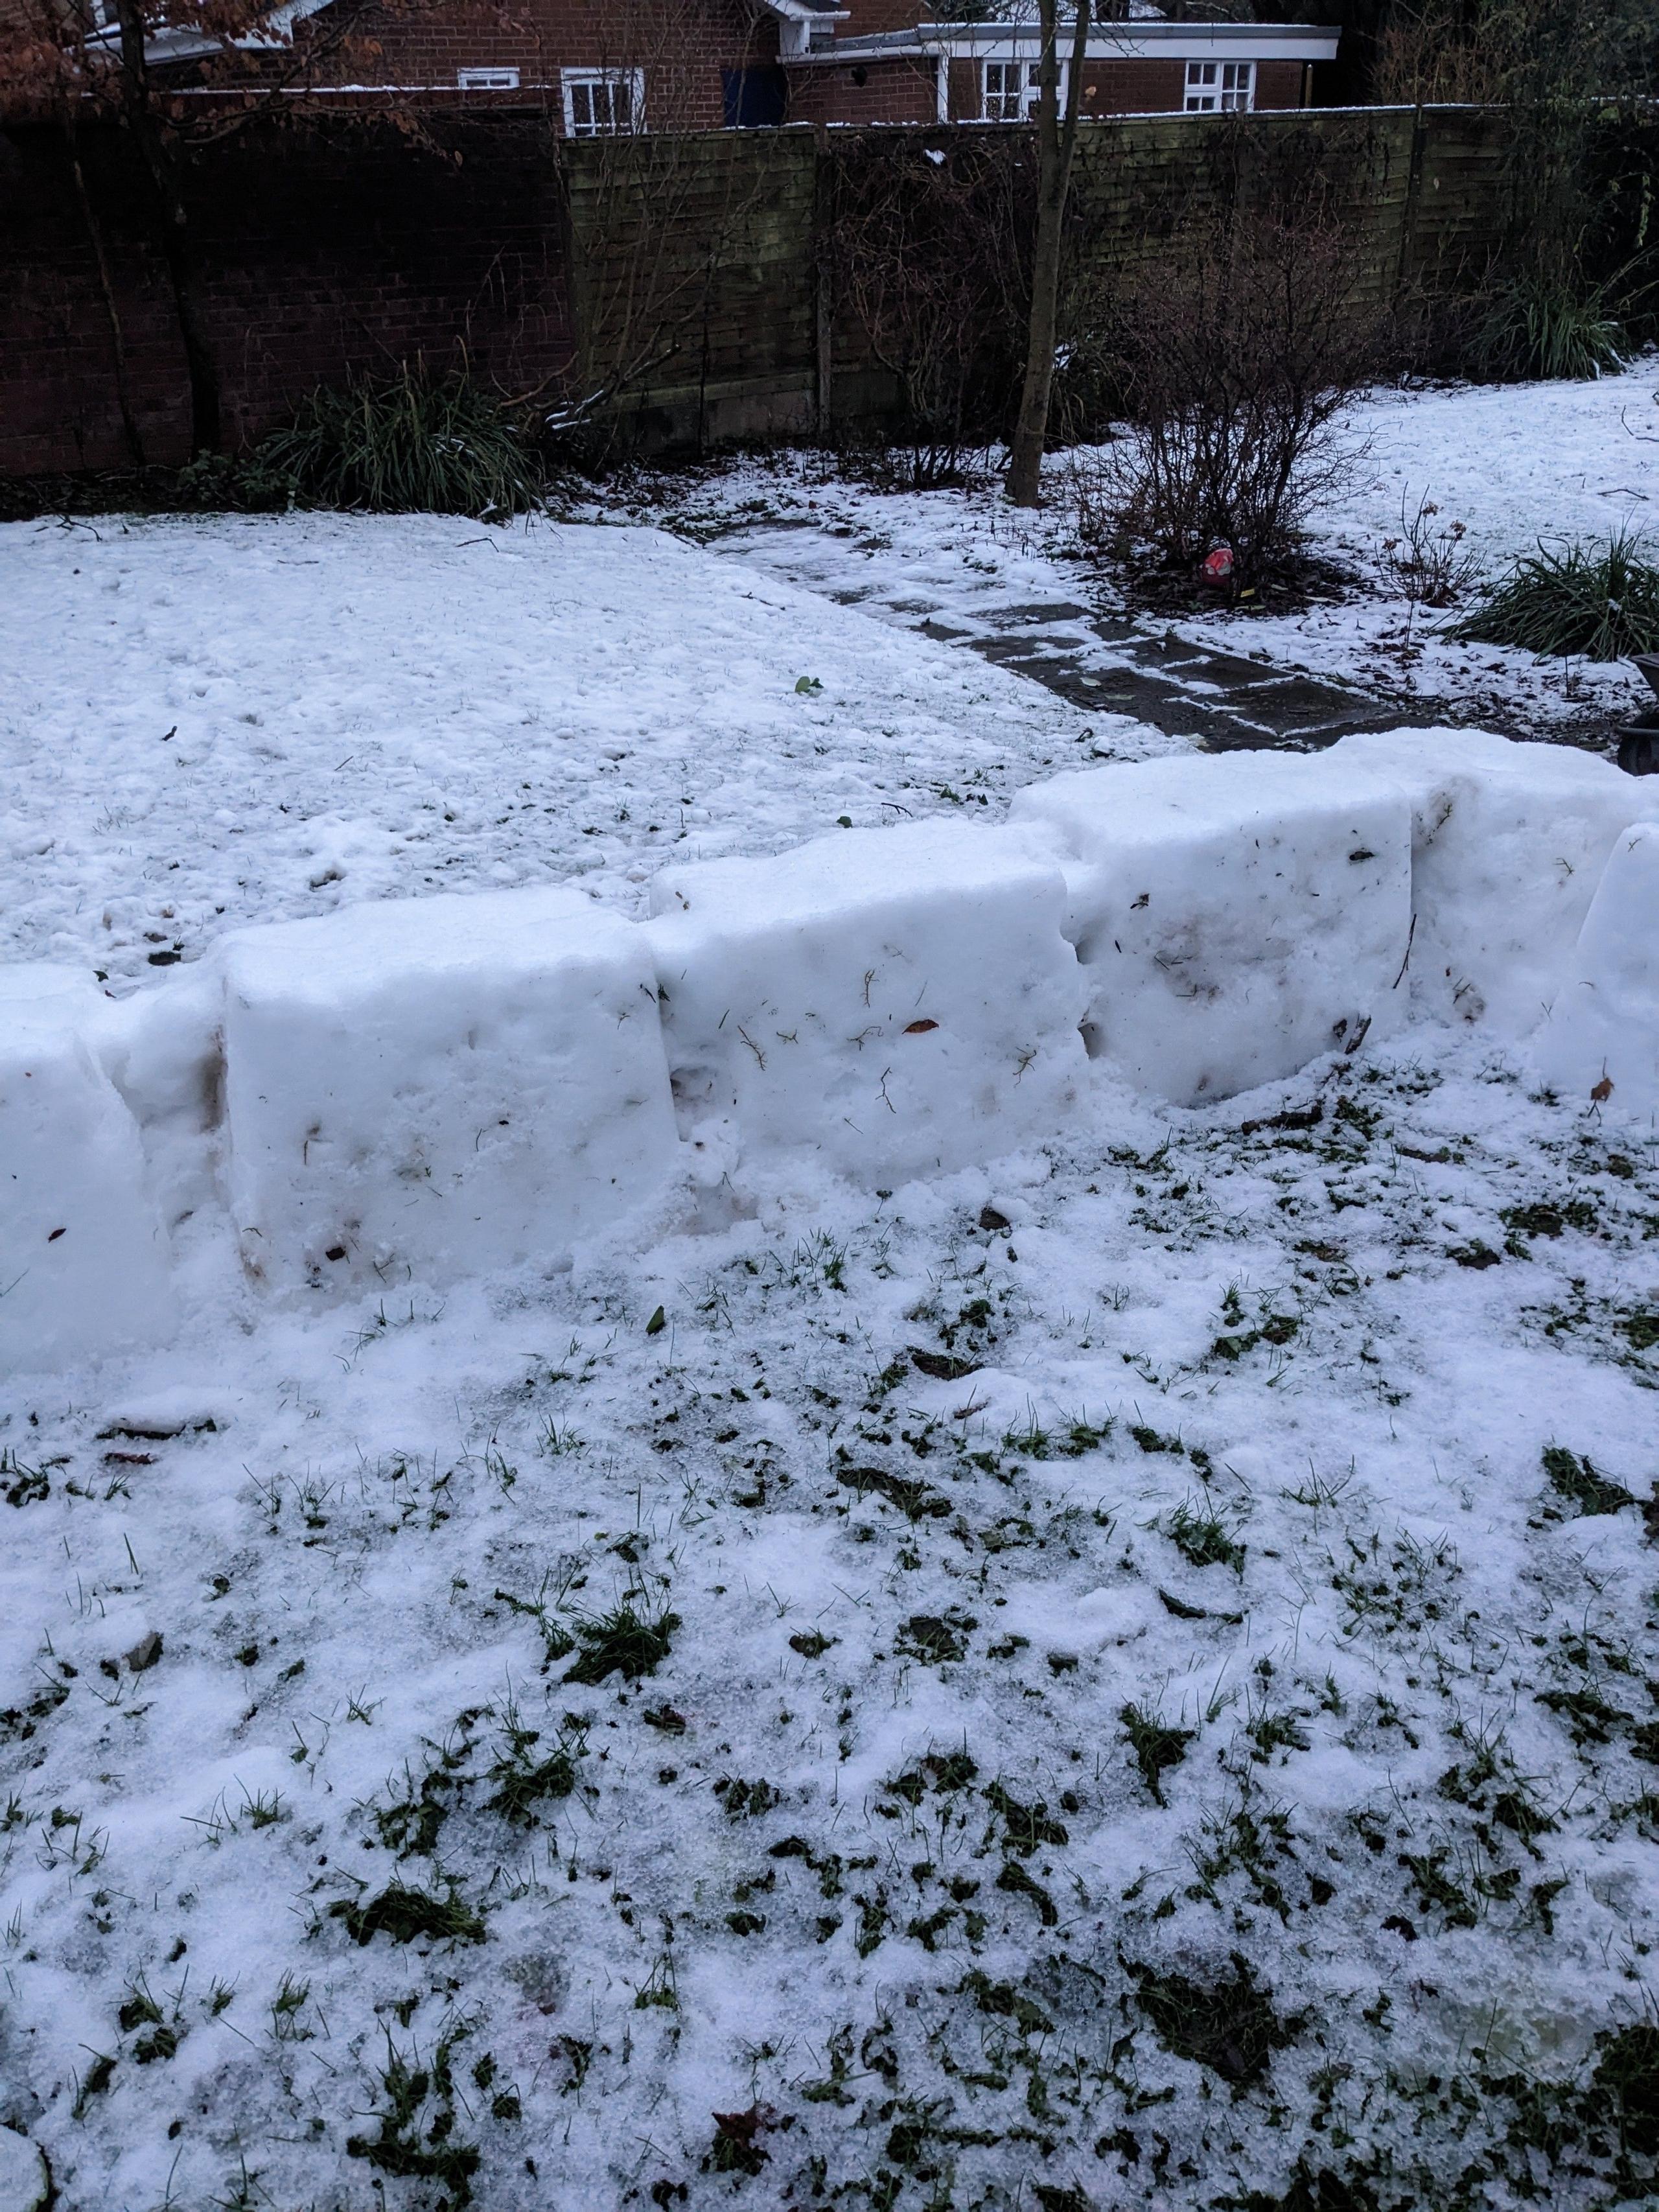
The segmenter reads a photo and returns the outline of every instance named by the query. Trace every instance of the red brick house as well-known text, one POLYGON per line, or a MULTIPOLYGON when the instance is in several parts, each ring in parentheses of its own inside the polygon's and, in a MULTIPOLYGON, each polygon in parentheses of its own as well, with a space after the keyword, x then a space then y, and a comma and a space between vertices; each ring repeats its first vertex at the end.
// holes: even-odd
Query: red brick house
MULTIPOLYGON (((266 20, 269 35, 238 41, 234 56, 197 32, 160 32, 155 58, 173 64, 180 81, 217 91, 233 72, 257 81, 315 53, 303 90, 323 99, 389 95, 549 107, 567 135, 810 124, 998 124, 1029 118, 1037 98, 1037 33, 1035 21, 933 21, 921 0, 849 0, 846 6, 814 6, 810 0, 284 0, 266 20)), ((1089 39, 1081 106, 1085 116, 1292 107, 1310 104, 1314 64, 1334 59, 1340 33, 1309 25, 1168 21, 1140 0, 1145 13, 1097 23, 1089 39)))
MULTIPOLYGON (((789 64, 791 118, 844 122, 997 123, 1028 119, 1037 102, 1039 40, 1033 21, 933 23, 899 0, 854 0, 851 17, 832 38, 817 38, 789 64)), ((1096 24, 1088 40, 1079 109, 1085 117, 1133 112, 1185 112, 1294 107, 1310 104, 1314 64, 1335 59, 1340 33, 1312 25, 1224 21, 1171 21, 1151 13, 1096 24)))

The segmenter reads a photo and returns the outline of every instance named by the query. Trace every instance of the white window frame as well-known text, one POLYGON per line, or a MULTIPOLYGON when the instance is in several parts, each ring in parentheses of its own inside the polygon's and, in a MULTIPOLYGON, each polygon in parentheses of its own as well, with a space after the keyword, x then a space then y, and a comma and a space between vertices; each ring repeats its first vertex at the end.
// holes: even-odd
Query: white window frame
MULTIPOLYGON (((1041 96, 1040 63, 1009 57, 985 60, 980 64, 981 121, 995 123, 1029 122, 1035 118, 1041 96), (996 74, 996 89, 993 89, 993 71, 996 74)), ((1066 100, 1069 64, 1060 64, 1057 98, 1060 112, 1063 114, 1066 100)))
POLYGON ((643 69, 562 69, 561 78, 566 134, 572 137, 633 134, 644 131, 645 74, 643 69), (625 91, 628 113, 625 120, 617 121, 616 94, 625 91), (603 102, 595 99, 595 93, 604 93, 603 102))
POLYGON ((1188 60, 1186 64, 1184 112, 1250 112, 1254 107, 1256 64, 1253 61, 1236 62, 1188 60))
POLYGON ((479 65, 459 69, 457 77, 458 89, 501 91, 520 89, 520 76, 518 67, 479 65))

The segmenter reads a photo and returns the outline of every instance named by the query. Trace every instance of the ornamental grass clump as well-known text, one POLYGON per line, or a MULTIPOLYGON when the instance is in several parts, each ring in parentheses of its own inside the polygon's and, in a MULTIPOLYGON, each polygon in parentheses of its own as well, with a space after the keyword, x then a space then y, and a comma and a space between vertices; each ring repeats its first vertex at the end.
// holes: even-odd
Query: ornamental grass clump
POLYGON ((1478 376, 1498 382, 1590 379, 1622 368, 1631 343, 1623 324, 1610 308, 1605 287, 1583 295, 1540 279, 1525 279, 1510 285, 1496 296, 1475 336, 1472 366, 1478 376))
POLYGON ((355 380, 340 388, 319 388, 301 403, 291 425, 261 442, 257 457, 265 470, 292 483, 296 503, 367 512, 458 514, 480 519, 522 513, 540 504, 542 474, 511 410, 460 371, 434 379, 422 364, 403 363, 394 375, 382 380, 355 380))
POLYGON ((1540 544, 1536 553, 1517 559, 1513 569, 1449 635, 1462 641, 1519 647, 1541 656, 1581 655, 1603 663, 1659 649, 1659 568, 1644 558, 1644 543, 1638 534, 1616 531, 1604 544, 1574 540, 1556 548, 1540 544))

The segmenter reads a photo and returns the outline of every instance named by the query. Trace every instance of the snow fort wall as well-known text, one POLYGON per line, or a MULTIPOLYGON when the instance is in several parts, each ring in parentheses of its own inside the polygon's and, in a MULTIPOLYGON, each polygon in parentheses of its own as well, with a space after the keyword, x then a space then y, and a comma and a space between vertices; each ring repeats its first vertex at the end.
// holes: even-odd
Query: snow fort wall
POLYGON ((1055 860, 1016 833, 945 822, 840 833, 772 859, 724 860, 668 868, 652 885, 650 936, 661 988, 663 1018, 682 1125, 761 1151, 805 1146, 840 1171, 867 1182, 957 1168, 1017 1148, 1065 1125, 1087 1071, 1079 1027, 1085 997, 1075 954, 1062 932, 1066 890, 1055 860))
POLYGON ((249 1273, 274 1285, 386 1283, 410 1274, 434 1285, 481 1270, 565 1256, 576 1237, 610 1223, 658 1190, 674 1165, 675 1133, 653 976, 643 933, 569 889, 547 889, 365 904, 321 918, 240 932, 225 943, 225 1050, 229 1201, 249 1273))
POLYGON ((1639 819, 1659 819, 1659 792, 1598 757, 1555 744, 1514 742, 1484 732, 1443 727, 1349 736, 1324 757, 1333 769, 1352 768, 1391 777, 1408 797, 1413 813, 1413 931, 1409 975, 1413 1007, 1447 1019, 1481 1024, 1513 1040, 1535 1028, 1564 983, 1598 882, 1622 831, 1639 819))
POLYGON ((1534 1054, 1543 1076, 1571 1103, 1601 1103, 1611 1118, 1659 1116, 1659 824, 1644 823, 1620 835, 1594 894, 1564 982, 1533 1042, 1534 1054))
POLYGON ((1313 1058, 1398 1025, 1407 994, 1400 986, 1410 929, 1411 811, 1395 782, 1362 769, 1337 771, 1326 758, 1255 754, 1174 758, 1067 773, 1018 794, 1012 818, 1048 835, 1065 860, 1069 896, 1068 927, 1089 982, 1087 1047, 1139 1089, 1184 1105, 1215 1098, 1291 1073, 1313 1058))
POLYGON ((107 1004, 76 969, 28 964, 0 969, 0 1373, 60 1366, 79 1358, 163 1340, 173 1327, 173 1299, 161 1222, 149 1195, 137 1125, 96 1059, 93 1043, 107 1004))
POLYGON ((118 1006, 70 969, 0 968, 0 1372, 57 1366, 166 1337, 176 1300, 164 1224, 197 1223, 173 1255, 180 1270, 234 1227, 250 1276, 271 1286, 441 1284, 501 1267, 562 1261, 578 1237, 617 1222, 682 1172, 708 1182, 741 1158, 803 1150, 855 1180, 880 1183, 980 1163, 1060 1132, 1075 1115, 1091 1052, 1136 1086, 1180 1103, 1221 1098, 1398 1026, 1406 1008, 1533 1035, 1534 1057, 1565 1095, 1647 1115, 1659 1109, 1659 793, 1585 755, 1455 729, 1350 738, 1321 757, 1191 757, 1063 775, 1020 794, 1004 828, 938 822, 835 834, 781 856, 671 866, 656 879, 643 928, 563 888, 377 902, 233 934, 199 964, 118 1006))

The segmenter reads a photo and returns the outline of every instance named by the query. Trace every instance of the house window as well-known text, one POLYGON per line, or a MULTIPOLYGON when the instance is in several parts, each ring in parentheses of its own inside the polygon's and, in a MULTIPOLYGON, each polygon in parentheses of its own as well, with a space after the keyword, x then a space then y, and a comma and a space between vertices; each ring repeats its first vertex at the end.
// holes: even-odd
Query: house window
POLYGON ((1186 64, 1185 112, 1249 111, 1254 107, 1255 62, 1232 64, 1191 61, 1186 64))
POLYGON ((478 90, 517 90, 520 87, 520 72, 516 67, 471 67, 459 70, 457 81, 459 88, 478 90))
MULTIPOLYGON (((1010 62, 987 62, 981 65, 981 120, 995 122, 1029 122, 1036 114, 1040 97, 1040 70, 1037 63, 1010 62)), ((1057 95, 1059 105, 1063 112, 1066 97, 1067 64, 1061 64, 1057 95)))
POLYGON ((643 129, 644 74, 642 70, 566 70, 561 72, 566 128, 570 137, 625 134, 643 129))

